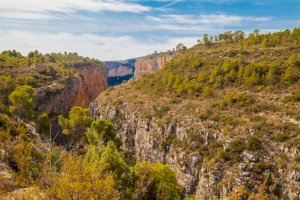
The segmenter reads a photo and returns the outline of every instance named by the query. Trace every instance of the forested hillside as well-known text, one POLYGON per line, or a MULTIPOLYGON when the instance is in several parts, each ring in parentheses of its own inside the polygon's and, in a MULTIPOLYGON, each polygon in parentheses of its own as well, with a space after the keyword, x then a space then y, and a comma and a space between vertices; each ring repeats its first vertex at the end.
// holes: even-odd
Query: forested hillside
POLYGON ((106 73, 100 61, 81 57, 76 54, 49 54, 43 55, 38 52, 32 52, 26 57, 15 51, 4 51, 0 56, 0 94, 1 98, 0 131, 0 195, 2 199, 104 199, 168 200, 185 199, 299 199, 300 155, 300 105, 300 28, 295 29, 269 34, 261 34, 257 29, 246 38, 242 31, 228 32, 212 38, 207 35, 195 47, 178 49, 175 56, 160 69, 144 77, 107 89, 87 108, 78 106, 77 102, 89 102, 92 98, 83 98, 101 91, 108 85, 104 80, 106 73), (98 83, 104 85, 96 90, 90 90, 92 85, 98 86, 98 83))
POLYGON ((185 194, 191 194, 197 199, 297 199, 299 195, 299 130, 300 54, 299 42, 300 29, 295 29, 271 34, 261 34, 256 30, 245 38, 242 32, 228 32, 215 37, 205 36, 202 43, 190 49, 182 49, 180 53, 162 68, 155 73, 118 87, 112 88, 103 93, 99 97, 90 107, 93 117, 104 116, 114 122, 123 142, 125 149, 143 160, 167 163, 175 170, 178 182, 181 186, 185 194))

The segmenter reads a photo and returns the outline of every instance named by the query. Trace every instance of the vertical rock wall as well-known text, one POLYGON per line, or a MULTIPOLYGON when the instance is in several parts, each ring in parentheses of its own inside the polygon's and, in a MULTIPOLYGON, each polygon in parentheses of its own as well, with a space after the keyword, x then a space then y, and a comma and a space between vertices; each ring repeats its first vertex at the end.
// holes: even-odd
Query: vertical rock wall
POLYGON ((78 63, 71 65, 76 69, 77 76, 69 80, 63 80, 55 82, 48 86, 38 89, 37 93, 38 103, 38 112, 46 112, 52 115, 56 115, 63 114, 67 112, 74 106, 80 106, 87 107, 91 101, 92 101, 103 91, 108 87, 107 80, 107 75, 106 68, 104 64, 95 64, 84 62, 78 63))
POLYGON ((150 55, 149 56, 137 58, 135 64, 135 69, 134 76, 138 78, 143 77, 157 70, 162 68, 166 62, 170 61, 175 55, 174 51, 169 53, 166 53, 150 55))

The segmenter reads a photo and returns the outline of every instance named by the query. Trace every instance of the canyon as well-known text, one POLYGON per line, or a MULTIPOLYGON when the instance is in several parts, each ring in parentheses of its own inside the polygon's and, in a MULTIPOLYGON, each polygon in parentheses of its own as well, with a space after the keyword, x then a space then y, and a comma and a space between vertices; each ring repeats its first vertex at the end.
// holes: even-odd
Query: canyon
POLYGON ((175 52, 169 52, 157 53, 138 58, 121 61, 109 61, 103 62, 106 64, 108 81, 109 86, 115 86, 127 81, 131 79, 132 78, 140 78, 152 73, 156 71, 157 70, 162 68, 166 62, 170 61, 176 54, 175 52))
MULTIPOLYGON (((98 95, 109 87, 116 86, 133 78, 139 78, 155 71, 159 69, 175 55, 173 54, 163 53, 161 54, 151 55, 135 59, 131 59, 123 61, 109 61, 101 63, 86 62, 80 61, 81 62, 68 63, 69 67, 75 69, 75 77, 67 79, 57 80, 50 84, 39 88, 37 88, 37 101, 39 105, 38 110, 39 113, 46 112, 51 116, 55 116, 66 113, 74 106, 78 106, 87 107, 98 95)), ((37 65, 35 70, 40 70, 46 66, 39 66, 37 65)))
MULTIPOLYGON (((177 194, 188 199, 210 199, 300 199, 299 138, 299 103, 298 87, 299 47, 293 43, 273 49, 262 45, 257 48, 244 48, 233 43, 221 45, 217 43, 214 47, 199 45, 186 50, 156 54, 123 61, 110 61, 104 62, 76 57, 68 60, 61 70, 59 59, 54 68, 63 75, 58 76, 44 64, 31 65, 30 69, 36 72, 34 77, 45 80, 43 86, 36 87, 38 114, 47 112, 54 122, 51 130, 66 130, 72 126, 75 121, 80 125, 86 115, 87 123, 93 120, 92 124, 72 135, 59 134, 55 141, 59 145, 71 144, 72 139, 80 145, 74 147, 75 151, 84 152, 86 147, 95 148, 102 145, 102 139, 97 138, 97 133, 102 137, 103 132, 93 130, 96 121, 107 120, 106 125, 111 127, 110 140, 111 149, 108 158, 113 158, 114 144, 118 150, 118 160, 126 159, 133 171, 141 163, 158 163, 169 168, 178 189, 177 194), (74 106, 81 106, 86 108, 74 108, 83 111, 75 116, 67 112, 74 106), (57 123, 57 115, 76 118, 71 120, 64 118, 61 125, 57 123), (276 92, 268 89, 272 87, 277 79, 276 92), (77 141, 71 136, 80 136, 77 141), (295 77, 289 74, 293 70, 295 77)), ((5 181, 0 188, 11 188, 13 195, 35 191, 43 197, 44 192, 33 188, 18 191, 11 178, 8 164, 1 164, 0 159, 0 167, 5 175, 5 181)), ((37 137, 38 142, 43 143, 42 137, 46 132, 38 134, 34 125, 26 124, 27 129, 37 137)), ((124 168, 127 174, 127 165, 124 161, 124 168)))
POLYGON ((15 51, 8 51, 0 53, 0 199, 63 199, 150 200, 154 199, 163 200, 222 200, 300 200, 300 105, 299 85, 300 81, 300 28, 296 28, 292 31, 287 30, 275 33, 261 34, 256 30, 246 38, 237 37, 241 32, 227 32, 216 37, 187 49, 182 44, 177 46, 175 51, 157 53, 132 59, 102 62, 96 59, 80 56, 76 53, 53 53, 44 55, 36 51, 25 56, 15 51))

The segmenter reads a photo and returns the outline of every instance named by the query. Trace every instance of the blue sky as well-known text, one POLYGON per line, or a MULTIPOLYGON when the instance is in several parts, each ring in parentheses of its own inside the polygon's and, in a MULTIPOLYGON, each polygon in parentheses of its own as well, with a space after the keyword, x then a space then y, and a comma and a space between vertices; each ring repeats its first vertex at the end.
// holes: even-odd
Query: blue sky
POLYGON ((145 55, 157 51, 163 51, 174 48, 180 41, 190 47, 205 33, 214 35, 229 30, 242 30, 248 33, 252 30, 257 28, 264 32, 271 32, 300 26, 300 0, 170 0, 12 0, 0 0, 0 50, 15 49, 25 54, 36 49, 44 53, 51 52, 77 52, 81 55, 92 57, 103 60, 115 60, 131 58, 145 55))

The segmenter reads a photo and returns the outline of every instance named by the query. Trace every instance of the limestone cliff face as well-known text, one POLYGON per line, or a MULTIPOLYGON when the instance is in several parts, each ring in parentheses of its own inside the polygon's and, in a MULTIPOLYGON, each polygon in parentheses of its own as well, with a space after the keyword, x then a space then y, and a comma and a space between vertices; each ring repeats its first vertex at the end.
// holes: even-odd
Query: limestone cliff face
MULTIPOLYGON (((144 116, 136 110, 136 104, 129 102, 117 105, 111 105, 102 99, 98 99, 90 104, 90 109, 91 115, 95 118, 104 117, 114 122, 119 135, 122 141, 124 150, 136 155, 141 161, 160 162, 169 164, 175 171, 180 185, 183 186, 183 193, 188 194, 195 193, 196 187, 198 183, 198 179, 199 171, 198 166, 201 159, 200 155, 194 152, 191 152, 183 148, 173 146, 168 143, 173 138, 175 138, 184 141, 190 129, 188 124, 173 121, 165 124, 158 124, 158 119, 154 117, 150 119, 144 116)), ((199 127, 201 133, 205 138, 206 132, 199 127)), ((194 143, 191 139, 190 144, 194 143)))
MULTIPOLYGON (((241 159, 239 162, 227 165, 220 161, 213 163, 209 160, 205 159, 198 150, 199 146, 205 147, 211 143, 221 143, 223 148, 227 148, 231 140, 226 137, 221 131, 213 131, 207 127, 212 126, 214 123, 205 124, 191 113, 190 116, 176 110, 172 110, 168 111, 169 118, 162 120, 151 113, 152 107, 148 104, 139 104, 124 99, 113 102, 110 96, 103 93, 94 101, 90 105, 90 113, 95 118, 104 117, 114 122, 117 131, 123 143, 123 150, 130 152, 143 161, 158 162, 167 163, 175 170, 178 182, 183 188, 183 194, 192 194, 196 195, 197 199, 207 199, 211 200, 224 199, 240 192, 240 187, 245 187, 252 191, 259 191, 263 189, 275 193, 279 192, 284 198, 294 200, 299 199, 300 195, 299 189, 300 175, 299 167, 296 163, 295 159, 300 155, 300 151, 295 148, 278 147, 274 142, 262 152, 245 150, 241 154, 241 159), (288 159, 289 167, 279 167, 278 163, 282 162, 275 155, 281 155, 283 152, 286 156, 285 159, 288 159), (279 168, 263 169, 257 169, 261 162, 274 163, 279 168), (266 180, 270 180, 271 184, 266 186, 262 183, 266 180)), ((256 195, 253 199, 260 199, 256 195)), ((115 92, 120 96, 123 94, 115 92)))
POLYGON ((120 66, 120 67, 108 71, 108 77, 124 76, 129 75, 127 74, 132 74, 133 72, 133 70, 128 68, 129 67, 124 66, 120 66))
POLYGON ((166 62, 170 61, 175 55, 174 51, 169 53, 155 54, 144 57, 137 58, 135 64, 135 69, 134 76, 138 78, 143 77, 157 70, 162 68, 166 62))
POLYGON ((55 115, 59 114, 63 114, 67 112, 74 106, 80 106, 87 107, 91 101, 92 101, 103 91, 108 87, 106 69, 104 64, 93 64, 85 62, 80 63, 75 63, 71 65, 76 71, 76 76, 68 80, 61 80, 54 83, 48 86, 41 88, 37 89, 38 106, 39 104, 38 111, 41 112, 46 112, 55 115))
POLYGON ((119 61, 109 61, 105 62, 107 70, 107 76, 110 77, 124 76, 129 75, 134 73, 134 71, 135 59, 129 59, 131 60, 119 61))

